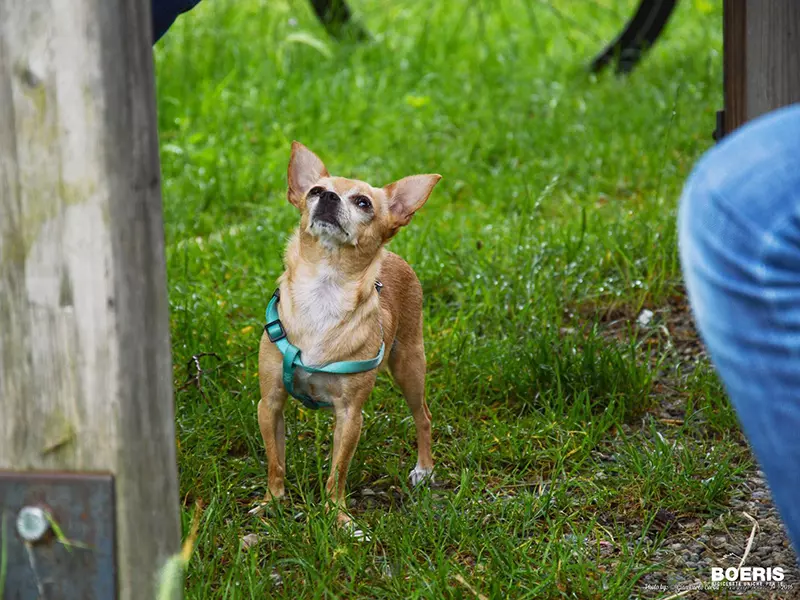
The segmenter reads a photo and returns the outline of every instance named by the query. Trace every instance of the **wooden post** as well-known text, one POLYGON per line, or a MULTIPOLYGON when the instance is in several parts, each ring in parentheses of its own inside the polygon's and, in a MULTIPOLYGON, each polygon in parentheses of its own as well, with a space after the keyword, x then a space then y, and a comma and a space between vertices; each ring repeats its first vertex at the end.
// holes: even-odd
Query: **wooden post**
POLYGON ((795 0, 724 0, 724 70, 725 106, 724 125, 725 133, 729 133, 749 120, 775 109, 800 101, 800 3, 795 0))
POLYGON ((800 101, 800 3, 795 0, 748 0, 746 12, 746 69, 747 77, 746 110, 748 120, 780 107, 800 101))
POLYGON ((746 0, 723 0, 723 81, 724 103, 725 108, 722 122, 724 134, 731 132, 747 120, 745 105, 746 63, 745 51, 746 29, 746 0))
POLYGON ((165 559, 179 549, 180 535, 168 315, 151 40, 149 0, 0 0, 0 469, 19 471, 97 471, 111 473, 115 479, 117 582, 119 599, 154 598, 154 578, 165 559))

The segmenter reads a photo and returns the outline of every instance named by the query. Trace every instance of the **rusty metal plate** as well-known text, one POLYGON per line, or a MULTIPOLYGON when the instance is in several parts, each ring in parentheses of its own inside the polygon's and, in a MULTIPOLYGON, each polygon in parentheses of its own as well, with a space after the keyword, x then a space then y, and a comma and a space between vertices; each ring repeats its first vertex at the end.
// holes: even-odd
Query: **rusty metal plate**
POLYGON ((0 471, 0 523, 5 541, 6 571, 5 589, 0 594, 5 600, 116 600, 115 509, 113 476, 105 474, 0 471), (30 542, 24 541, 22 535, 38 540, 30 542), (46 516, 42 527, 41 514, 46 516), (72 543, 62 543, 59 537, 72 543))

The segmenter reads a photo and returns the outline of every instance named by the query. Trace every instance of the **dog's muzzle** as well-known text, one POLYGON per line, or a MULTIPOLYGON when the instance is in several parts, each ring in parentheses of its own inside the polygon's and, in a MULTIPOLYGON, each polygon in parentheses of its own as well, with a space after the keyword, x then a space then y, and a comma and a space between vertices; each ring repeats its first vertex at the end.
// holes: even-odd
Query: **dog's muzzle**
POLYGON ((324 191, 320 196, 312 218, 317 221, 334 225, 341 228, 341 225, 338 216, 341 205, 341 199, 336 193, 329 191, 324 191))

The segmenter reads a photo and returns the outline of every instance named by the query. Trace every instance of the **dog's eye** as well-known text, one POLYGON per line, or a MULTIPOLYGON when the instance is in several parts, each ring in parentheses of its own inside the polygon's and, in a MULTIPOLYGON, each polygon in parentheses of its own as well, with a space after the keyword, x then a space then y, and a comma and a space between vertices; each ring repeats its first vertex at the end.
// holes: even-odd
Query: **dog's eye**
POLYGON ((370 209, 372 205, 370 199, 362 195, 358 195, 360 196, 355 197, 354 201, 357 206, 362 209, 366 210, 370 209))
POLYGON ((310 197, 311 196, 317 196, 322 194, 325 190, 323 187, 319 186, 315 186, 309 191, 307 195, 310 197))

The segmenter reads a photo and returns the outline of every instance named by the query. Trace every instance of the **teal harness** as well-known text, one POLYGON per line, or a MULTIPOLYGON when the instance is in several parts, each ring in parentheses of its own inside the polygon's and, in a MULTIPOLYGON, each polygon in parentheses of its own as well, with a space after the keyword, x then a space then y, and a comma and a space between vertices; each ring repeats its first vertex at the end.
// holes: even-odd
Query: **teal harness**
MULTIPOLYGON (((282 381, 288 393, 300 401, 305 407, 315 410, 324 407, 331 407, 333 403, 326 401, 319 401, 307 395, 295 392, 294 387, 295 368, 300 368, 309 373, 346 374, 352 374, 364 372, 377 368, 383 360, 385 348, 385 343, 381 334, 381 344, 377 357, 368 360, 335 362, 319 367, 308 366, 302 362, 300 349, 289 342, 279 317, 278 306, 280 298, 280 290, 276 289, 266 309, 266 320, 265 331, 270 342, 274 343, 283 356, 282 381)), ((375 281, 376 291, 380 293, 382 286, 381 282, 375 281)))

